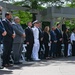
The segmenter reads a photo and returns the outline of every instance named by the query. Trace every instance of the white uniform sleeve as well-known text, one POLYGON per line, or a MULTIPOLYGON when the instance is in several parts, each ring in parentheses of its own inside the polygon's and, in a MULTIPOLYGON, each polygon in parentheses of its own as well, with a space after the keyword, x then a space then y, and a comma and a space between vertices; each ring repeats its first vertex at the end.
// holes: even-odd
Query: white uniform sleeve
POLYGON ((72 44, 75 39, 74 33, 72 33, 70 38, 71 42, 72 44))

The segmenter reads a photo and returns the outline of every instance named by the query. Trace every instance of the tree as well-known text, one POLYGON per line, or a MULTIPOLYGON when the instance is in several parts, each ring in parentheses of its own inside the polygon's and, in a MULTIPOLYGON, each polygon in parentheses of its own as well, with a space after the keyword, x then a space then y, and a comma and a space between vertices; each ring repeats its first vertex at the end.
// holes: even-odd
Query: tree
POLYGON ((32 15, 29 13, 31 12, 19 11, 17 13, 12 16, 18 16, 21 20, 21 24, 25 24, 30 21, 32 21, 32 15))
POLYGON ((66 26, 70 29, 71 32, 74 27, 75 29, 75 19, 70 19, 72 20, 66 20, 65 22, 66 26))
POLYGON ((61 0, 21 0, 20 2, 18 1, 14 3, 22 6, 27 6, 33 9, 37 9, 39 5, 40 6, 43 6, 41 5, 45 6, 44 5, 49 6, 62 6, 63 3, 65 3, 61 0))
MULTIPOLYGON (((18 1, 13 3, 13 4, 21 6, 30 8, 31 9, 41 10, 46 8, 46 7, 53 6, 62 6, 63 2, 60 0, 23 0, 19 2, 18 1), (45 5, 47 6, 45 7, 44 8, 45 5)), ((35 13, 34 13, 32 14, 33 18, 33 22, 36 18, 35 14, 36 15, 35 13)))

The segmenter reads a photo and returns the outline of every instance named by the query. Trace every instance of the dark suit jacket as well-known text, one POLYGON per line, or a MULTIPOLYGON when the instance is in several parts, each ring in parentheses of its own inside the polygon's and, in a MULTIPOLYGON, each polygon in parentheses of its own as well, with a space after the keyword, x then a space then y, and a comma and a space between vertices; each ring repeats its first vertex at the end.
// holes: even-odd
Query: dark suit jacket
POLYGON ((12 23, 11 25, 7 19, 4 19, 2 22, 4 26, 6 31, 7 31, 7 35, 5 37, 4 35, 4 40, 2 41, 8 41, 9 42, 13 40, 12 36, 14 32, 13 30, 12 23))
POLYGON ((59 39, 62 38, 62 34, 60 29, 60 33, 59 31, 56 27, 55 34, 56 32, 57 41, 61 40, 59 39))
POLYGON ((64 45, 66 43, 68 43, 69 39, 68 38, 68 34, 64 32, 63 35, 63 41, 64 45))
POLYGON ((41 38, 43 38, 43 33, 41 29, 42 28, 38 28, 39 32, 39 41, 41 44, 41 41, 42 43, 41 38))
POLYGON ((47 32, 44 32, 43 36, 44 34, 43 42, 47 44, 49 43, 49 34, 47 32))
POLYGON ((1 22, 0 23, 0 44, 1 42, 3 37, 2 34, 5 30, 5 29, 1 22))
POLYGON ((51 38, 51 40, 52 42, 57 41, 56 34, 56 33, 52 31, 50 32, 51 38))
POLYGON ((25 30, 26 38, 25 42, 28 42, 32 44, 34 43, 34 37, 33 32, 31 28, 27 27, 25 30))

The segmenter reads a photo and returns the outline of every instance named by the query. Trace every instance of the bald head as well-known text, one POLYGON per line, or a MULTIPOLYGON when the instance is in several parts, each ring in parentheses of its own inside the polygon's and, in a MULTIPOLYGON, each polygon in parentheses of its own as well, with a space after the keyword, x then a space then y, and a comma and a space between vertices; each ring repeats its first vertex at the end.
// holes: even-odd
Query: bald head
POLYGON ((14 20, 16 23, 20 23, 20 18, 19 17, 15 17, 14 20))
POLYGON ((16 23, 20 23, 20 18, 19 17, 15 17, 14 20, 16 23))

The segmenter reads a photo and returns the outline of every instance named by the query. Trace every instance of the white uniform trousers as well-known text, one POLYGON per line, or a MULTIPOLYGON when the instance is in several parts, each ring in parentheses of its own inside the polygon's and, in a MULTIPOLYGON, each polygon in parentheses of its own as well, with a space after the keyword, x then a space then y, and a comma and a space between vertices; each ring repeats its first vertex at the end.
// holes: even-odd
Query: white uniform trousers
POLYGON ((39 45, 39 40, 35 40, 35 41, 32 52, 32 59, 35 60, 39 60, 38 55, 40 44, 39 45))

